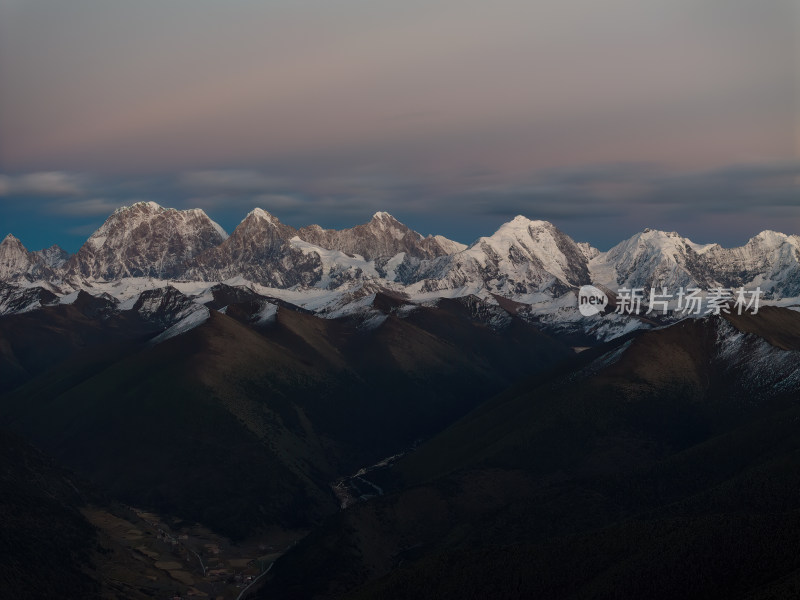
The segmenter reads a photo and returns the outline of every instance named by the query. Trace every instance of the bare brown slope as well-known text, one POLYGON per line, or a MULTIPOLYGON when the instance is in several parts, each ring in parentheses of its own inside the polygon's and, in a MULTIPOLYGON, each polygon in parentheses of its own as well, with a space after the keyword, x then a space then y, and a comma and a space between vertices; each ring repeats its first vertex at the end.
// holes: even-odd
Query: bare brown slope
POLYGON ((723 316, 741 331, 758 335, 777 347, 788 350, 800 350, 800 312, 782 307, 762 306, 756 315, 748 314, 739 315, 734 312, 723 316))

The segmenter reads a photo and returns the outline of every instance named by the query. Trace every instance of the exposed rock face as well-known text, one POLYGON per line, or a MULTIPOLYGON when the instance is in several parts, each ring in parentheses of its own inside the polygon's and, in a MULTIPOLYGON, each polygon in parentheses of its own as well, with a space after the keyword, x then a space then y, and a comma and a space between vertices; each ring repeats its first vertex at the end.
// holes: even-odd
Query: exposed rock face
POLYGON ((66 252, 56 245, 41 251, 29 252, 24 246, 21 241, 9 233, 0 244, 0 281, 21 281, 53 280, 58 279, 58 272, 69 256, 66 252))
POLYGON ((707 268, 722 285, 728 287, 737 287, 741 285, 752 287, 759 285, 770 295, 776 297, 800 297, 800 235, 787 235, 772 231, 764 231, 749 240, 746 245, 738 248, 724 249, 717 245, 710 249, 706 255, 707 268))
POLYGON ((20 240, 9 233, 0 244, 0 279, 7 281, 29 272, 35 263, 34 257, 29 253, 20 240))
POLYGON ((377 212, 368 223, 342 230, 323 229, 316 224, 298 229, 297 235, 303 240, 329 250, 336 250, 349 254, 357 254, 368 260, 387 259, 403 253, 410 257, 422 259, 429 259, 447 255, 465 248, 465 246, 441 236, 431 236, 425 237, 409 228, 386 212, 377 212))
POLYGON ((666 232, 647 229, 594 258, 590 264, 593 280, 611 288, 624 287, 642 287, 665 286, 669 288, 703 285, 710 285, 713 278, 709 278, 703 256, 711 247, 696 244, 674 232, 666 232))
POLYGON ((145 320, 162 326, 166 326, 176 322, 201 308, 188 297, 172 286, 167 286, 162 288, 143 291, 132 306, 132 310, 139 314, 145 320))
MULTIPOLYGON (((301 240, 328 250, 338 251, 351 256, 360 257, 372 263, 368 269, 362 268, 362 273, 367 273, 374 269, 379 277, 406 284, 416 282, 420 277, 420 269, 430 268, 426 262, 465 250, 467 246, 438 235, 425 237, 403 224, 386 212, 377 212, 368 223, 342 230, 323 229, 316 224, 298 229, 297 235, 301 240)), ((345 281, 352 278, 347 272, 339 278, 345 281)))
POLYGON ((57 270, 64 266, 70 257, 70 254, 57 245, 53 245, 49 247, 33 253, 38 261, 50 269, 57 270))
POLYGON ((284 224, 264 210, 257 208, 250 212, 234 231, 231 236, 217 247, 208 250, 192 261, 183 276, 189 279, 197 279, 209 281, 220 281, 239 276, 262 285, 283 288, 298 285, 312 285, 321 278, 321 261, 319 256, 308 255, 293 247, 289 242, 297 233, 295 229, 284 224))
POLYGON ((189 260, 202 252, 223 242, 227 236, 222 228, 214 222, 200 209, 184 210, 166 209, 152 202, 142 202, 116 210, 106 221, 87 241, 65 266, 67 275, 93 279, 114 279, 124 277, 142 277, 169 278, 177 276, 184 271, 189 260))
POLYGON ((58 302, 58 297, 47 289, 39 286, 21 288, 16 286, 7 284, 0 282, 0 315, 9 314, 14 314, 31 311, 46 305, 58 302))
POLYGON ((767 298, 800 297, 800 236, 764 231, 739 248, 725 249, 716 244, 699 245, 673 232, 646 229, 605 252, 575 241, 548 222, 518 216, 487 237, 482 237, 468 247, 441 236, 422 236, 383 211, 375 214, 368 223, 338 231, 313 225, 296 230, 262 209, 253 209, 229 236, 200 209, 181 211, 165 209, 150 201, 116 210, 73 257, 56 246, 31 253, 11 234, 0 243, 0 280, 25 286, 35 284, 56 293, 68 293, 98 281, 115 281, 127 277, 218 282, 238 278, 272 288, 312 288, 347 291, 350 287, 376 284, 410 295, 439 296, 495 295, 525 303, 547 302, 563 296, 583 284, 592 283, 614 290, 623 287, 667 287, 673 292, 680 287, 714 288, 761 287, 767 298))
POLYGON ((699 245, 675 233, 647 229, 592 259, 589 265, 593 281, 611 287, 666 287, 673 290, 681 286, 708 289, 715 287, 737 288, 743 286, 749 289, 759 285, 768 297, 795 297, 800 295, 800 236, 765 231, 750 239, 745 246, 727 249, 715 244, 699 245))

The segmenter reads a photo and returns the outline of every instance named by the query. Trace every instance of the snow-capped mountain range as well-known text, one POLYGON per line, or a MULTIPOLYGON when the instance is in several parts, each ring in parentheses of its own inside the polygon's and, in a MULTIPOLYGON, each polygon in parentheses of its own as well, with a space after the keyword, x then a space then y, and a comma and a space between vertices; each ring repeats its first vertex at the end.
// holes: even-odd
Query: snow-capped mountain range
POLYGON ((577 243, 550 223, 519 216, 468 246, 440 236, 423 236, 381 211, 367 223, 343 230, 326 230, 316 225, 295 229, 258 207, 249 213, 230 236, 201 210, 169 210, 149 201, 116 210, 72 257, 56 246, 31 253, 10 233, 0 244, 0 314, 32 309, 49 302, 67 302, 80 289, 96 296, 102 294, 131 307, 144 291, 172 286, 199 297, 217 283, 246 287, 267 297, 278 298, 325 316, 337 316, 364 309, 376 292, 383 290, 415 302, 435 302, 437 298, 474 296, 491 305, 507 299, 515 312, 537 314, 545 320, 581 320, 575 309, 575 289, 589 283, 614 291, 623 287, 762 288, 765 298, 777 301, 800 296, 800 237, 766 230, 741 247, 725 249, 717 244, 698 245, 676 233, 647 229, 603 253, 586 243, 577 243))

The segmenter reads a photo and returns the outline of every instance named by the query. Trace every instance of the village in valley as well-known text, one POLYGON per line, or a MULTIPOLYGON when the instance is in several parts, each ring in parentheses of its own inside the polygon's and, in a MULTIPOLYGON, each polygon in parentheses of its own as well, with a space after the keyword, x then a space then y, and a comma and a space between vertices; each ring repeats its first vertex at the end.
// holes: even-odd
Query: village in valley
POLYGON ((302 532, 276 531, 270 536, 237 545, 201 526, 178 521, 174 522, 153 513, 128 507, 118 507, 111 511, 93 507, 83 509, 84 516, 100 531, 100 543, 96 562, 113 564, 103 592, 104 597, 112 598, 121 593, 128 597, 134 597, 182 600, 192 598, 206 598, 216 600, 242 600, 254 592, 259 582, 259 577, 269 571, 273 562, 301 536, 302 532))

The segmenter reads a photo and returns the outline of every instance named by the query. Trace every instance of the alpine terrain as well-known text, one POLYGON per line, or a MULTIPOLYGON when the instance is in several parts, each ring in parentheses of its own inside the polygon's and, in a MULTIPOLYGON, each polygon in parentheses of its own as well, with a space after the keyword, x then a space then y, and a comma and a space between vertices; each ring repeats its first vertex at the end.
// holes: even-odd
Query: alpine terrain
POLYGON ((293 228, 261 208, 252 209, 229 235, 201 209, 179 210, 143 201, 117 210, 71 255, 56 246, 32 252, 10 233, 0 242, 0 444, 3 448, 2 503, 0 589, 10 597, 121 598, 791 598, 800 593, 800 505, 797 474, 800 367, 800 236, 764 230, 738 249, 690 241, 677 233, 645 229, 605 251, 573 239, 550 223, 518 216, 468 245, 437 235, 420 235, 384 211, 352 229, 293 228), (589 285, 608 301, 590 314, 578 303, 589 285), (680 301, 692 289, 710 304, 689 312, 680 301), (641 292, 642 311, 623 310, 630 291, 641 292), (742 310, 734 302, 737 289, 761 301, 742 310), (659 304, 650 289, 670 298, 659 304))

